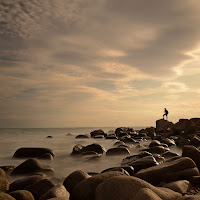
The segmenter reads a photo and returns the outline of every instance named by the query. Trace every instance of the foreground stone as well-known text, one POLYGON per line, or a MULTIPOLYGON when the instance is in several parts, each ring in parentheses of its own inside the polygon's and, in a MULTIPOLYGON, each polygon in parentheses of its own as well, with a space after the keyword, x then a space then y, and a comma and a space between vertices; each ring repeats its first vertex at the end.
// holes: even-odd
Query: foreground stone
POLYGON ((193 160, 187 157, 184 157, 177 159, 170 162, 166 162, 156 166, 141 170, 137 173, 136 172, 135 176, 144 180, 154 185, 158 185, 161 182, 170 182, 180 180, 189 180, 192 176, 199 175, 199 171, 196 166, 193 160))
POLYGON ((115 147, 117 148, 112 148, 107 150, 106 155, 108 156, 121 155, 125 155, 130 154, 130 152, 127 148, 119 147, 115 147))
POLYGON ((0 200, 17 200, 11 196, 10 195, 3 192, 0 192, 0 200))
POLYGON ((69 193, 71 193, 73 189, 77 184, 86 179, 92 177, 85 172, 81 170, 76 170, 78 171, 75 171, 66 177, 66 178, 63 183, 63 184, 69 193))
POLYGON ((69 199, 69 194, 65 188, 62 184, 60 184, 55 186, 49 190, 44 194, 41 196, 39 200, 47 200, 51 198, 58 197, 62 197, 68 199, 69 199))
POLYGON ((114 172, 107 172, 100 174, 94 176, 86 179, 82 181, 74 188, 70 197, 70 200, 94 200, 95 198, 95 192, 98 185, 108 179, 115 176, 125 176, 123 173, 115 171, 116 172, 112 171, 114 172))
POLYGON ((17 200, 35 200, 33 196, 29 191, 25 190, 17 190, 19 191, 15 191, 8 194, 10 195, 17 200))
POLYGON ((39 162, 40 161, 34 158, 30 158, 32 159, 29 159, 25 161, 18 166, 12 171, 10 175, 12 176, 27 175, 32 175, 36 173, 41 172, 43 173, 52 175, 53 173, 53 169, 48 166, 44 165, 43 165, 39 162))
POLYGON ((54 157, 55 155, 53 151, 51 149, 47 148, 20 148, 14 153, 13 157, 16 158, 34 158, 39 157, 47 153, 49 153, 54 157))
POLYGON ((0 192, 6 192, 9 188, 9 184, 5 171, 2 169, 0 169, 0 192))
POLYGON ((102 183, 97 187, 95 196, 95 200, 120 200, 124 199, 137 200, 146 200, 146 196, 150 200, 161 200, 159 199, 166 200, 178 200, 176 199, 182 196, 178 193, 166 188, 156 187, 150 184, 145 181, 135 177, 121 176, 116 176, 118 177, 113 177, 108 179, 102 183))
POLYGON ((103 130, 99 129, 100 130, 95 130, 90 133, 91 137, 100 136, 98 135, 106 136, 106 135, 103 130))

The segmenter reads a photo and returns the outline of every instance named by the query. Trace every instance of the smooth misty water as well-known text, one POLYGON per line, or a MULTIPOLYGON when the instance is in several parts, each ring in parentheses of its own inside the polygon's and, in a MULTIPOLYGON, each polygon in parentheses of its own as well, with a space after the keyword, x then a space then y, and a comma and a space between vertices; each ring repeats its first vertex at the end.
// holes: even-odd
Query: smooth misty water
MULTIPOLYGON (((42 163, 46 163, 54 169, 56 178, 61 181, 72 172, 76 170, 82 170, 88 172, 100 172, 105 169, 110 167, 119 166, 122 160, 125 156, 109 156, 103 155, 102 158, 97 161, 88 162, 82 158, 75 158, 68 156, 72 151, 73 147, 77 144, 88 145, 93 143, 97 143, 103 146, 107 151, 110 147, 111 149, 116 141, 117 140, 96 139, 92 138, 86 139, 75 139, 75 136, 79 134, 90 134, 90 132, 100 128, 91 128, 58 128, 30 129, 0 129, 0 145, 1 149, 0 154, 0 166, 7 165, 14 165, 16 166, 21 163, 25 160, 19 159, 13 159, 12 157, 14 153, 18 148, 23 147, 42 147, 51 148, 55 153, 55 158, 51 161, 47 161, 41 160, 42 163), (74 134, 71 136, 67 136, 68 133, 74 134), (54 138, 45 138, 50 135, 54 138)), ((115 128, 110 128, 101 128, 105 133, 111 130, 115 130, 115 128)), ((135 148, 130 149, 131 154, 138 153, 139 150, 135 148)), ((143 142, 143 145, 146 145, 150 142, 143 142)), ((138 130, 143 127, 137 127, 138 130)))

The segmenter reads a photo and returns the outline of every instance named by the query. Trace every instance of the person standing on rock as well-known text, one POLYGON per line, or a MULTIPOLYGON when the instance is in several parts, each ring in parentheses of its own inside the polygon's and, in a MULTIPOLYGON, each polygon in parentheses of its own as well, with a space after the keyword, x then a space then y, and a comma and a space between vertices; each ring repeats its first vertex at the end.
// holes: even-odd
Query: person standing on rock
POLYGON ((168 120, 168 113, 169 113, 167 109, 166 108, 164 109, 163 120, 165 115, 166 116, 166 120, 168 120))

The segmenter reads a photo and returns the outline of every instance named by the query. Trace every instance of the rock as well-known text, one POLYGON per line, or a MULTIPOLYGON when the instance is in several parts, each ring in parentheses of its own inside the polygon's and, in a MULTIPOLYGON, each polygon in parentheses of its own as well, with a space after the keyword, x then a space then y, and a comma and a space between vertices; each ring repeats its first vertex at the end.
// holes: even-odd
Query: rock
POLYGON ((181 197, 181 194, 178 193, 166 188, 156 187, 150 184, 145 181, 135 177, 125 176, 120 176, 116 177, 113 177, 107 180, 100 184, 99 185, 96 190, 95 200, 120 200, 124 199, 131 200, 146 200, 145 196, 149 196, 148 197, 147 199, 151 199, 152 200, 153 199, 149 197, 157 197, 154 199, 161 200, 159 199, 166 200, 177 200, 178 197, 181 197), (146 190, 140 191, 142 189, 149 189, 149 190, 148 194, 146 190), (140 192, 139 194, 137 193, 140 192))
POLYGON ((191 138, 190 143, 190 145, 192 145, 196 147, 199 147, 200 145, 200 137, 199 137, 195 135, 195 136, 191 138))
POLYGON ((6 192, 9 188, 9 182, 7 178, 7 176, 4 170, 0 168, 0 192, 6 192))
POLYGON ((29 186, 34 184, 44 179, 45 179, 45 177, 41 175, 35 175, 31 176, 15 180, 15 181, 10 184, 10 188, 9 190, 10 192, 18 190, 23 190, 29 186))
POLYGON ((200 198, 200 194, 196 194, 198 195, 194 195, 190 196, 186 195, 178 199, 179 200, 199 200, 200 198))
POLYGON ((199 150, 195 147, 191 145, 187 145, 183 146, 182 152, 182 156, 184 157, 188 157, 192 159, 195 163, 198 169, 200 170, 200 150, 199 150))
POLYGON ((144 150, 149 152, 153 154, 162 154, 167 151, 169 151, 169 148, 168 148, 161 146, 152 146, 154 147, 150 147, 149 149, 144 149, 144 150))
POLYGON ((157 146, 161 146, 161 145, 160 141, 156 140, 154 140, 149 144, 149 148, 152 147, 157 146))
POLYGON ((51 155, 53 154, 47 153, 46 153, 41 156, 36 159, 50 160, 53 160, 55 158, 51 155))
POLYGON ((136 160, 132 159, 134 160, 131 162, 131 158, 127 158, 122 161, 122 167, 124 163, 126 166, 127 164, 133 167, 135 171, 136 172, 140 171, 139 170, 147 168, 158 165, 157 161, 156 160, 153 156, 149 155, 151 156, 146 156, 138 159, 136 160))
POLYGON ((178 180, 180 181, 176 181, 168 183, 162 186, 163 187, 168 188, 176 192, 182 193, 180 194, 187 193, 192 187, 192 186, 190 182, 186 180, 178 180))
POLYGON ((177 133, 178 134, 183 133, 181 132, 187 129, 187 127, 191 126, 191 124, 192 124, 190 120, 186 119, 179 119, 179 123, 178 121, 175 125, 174 123, 173 131, 177 133))
POLYGON ((13 197, 17 200, 35 200, 33 196, 29 191, 25 190, 17 190, 19 191, 15 191, 8 194, 13 197))
POLYGON ((75 171, 66 177, 63 183, 63 184, 69 193, 71 193, 73 189, 77 184, 86 179, 92 177, 85 172, 81 170, 76 170, 78 171, 75 171))
POLYGON ((107 172, 100 174, 94 176, 86 179, 82 181, 77 185, 76 186, 73 190, 70 197, 70 200, 94 200, 95 198, 95 192, 98 185, 108 179, 114 176, 125 176, 123 173, 115 171, 111 172, 107 172))
POLYGON ((141 170, 135 174, 135 176, 144 180, 154 185, 158 185, 161 182, 170 182, 180 180, 186 180, 190 179, 190 177, 197 175, 199 175, 199 172, 193 160, 187 157, 184 157, 177 159, 170 162, 165 162, 159 165, 155 166, 145 169, 141 170))
POLYGON ((41 196, 39 200, 46 200, 56 197, 61 197, 69 199, 69 194, 66 189, 62 184, 59 184, 55 186, 46 192, 46 193, 41 196))
POLYGON ((174 141, 174 140, 167 138, 163 139, 162 138, 161 142, 168 145, 169 146, 171 146, 176 145, 174 141))
POLYGON ((199 186, 200 184, 200 175, 198 176, 192 176, 190 180, 190 183, 194 186, 199 186))
POLYGON ((127 148, 115 147, 117 148, 112 148, 107 150, 106 155, 110 156, 117 155, 125 155, 130 154, 130 152, 127 148))
POLYGON ((174 153, 170 151, 167 151, 161 155, 166 159, 167 159, 178 156, 180 155, 178 153, 174 153))
POLYGON ((85 146, 83 146, 79 144, 78 145, 74 145, 76 146, 74 147, 72 153, 70 155, 74 156, 79 155, 79 157, 82 153, 87 152, 95 152, 99 154, 103 154, 105 152, 105 148, 98 144, 93 144, 85 146))
POLYGON ((137 193, 135 197, 135 199, 140 200, 163 200, 151 190, 148 188, 143 188, 141 189, 137 192, 137 193))
POLYGON ((107 135, 105 139, 117 140, 119 138, 113 135, 108 135, 108 137, 107 135))
POLYGON ((96 139, 101 139, 106 138, 102 135, 97 135, 93 137, 96 139))
POLYGON ((184 136, 185 136, 192 134, 196 134, 199 130, 200 132, 200 126, 194 125, 192 125, 188 127, 184 132, 184 136))
POLYGON ((25 161, 15 168, 10 175, 13 176, 28 175, 32 175, 36 173, 41 172, 47 174, 53 174, 53 169, 45 165, 43 165, 39 162, 40 161, 34 158, 30 158, 32 159, 29 159, 25 161))
POLYGON ((166 133, 169 128, 173 129, 174 125, 173 123, 163 119, 159 119, 161 120, 157 120, 156 123, 156 133, 166 133))
POLYGON ((126 144, 132 144, 139 143, 137 142, 133 139, 128 137, 124 137, 120 139, 122 140, 120 141, 122 141, 126 144))
POLYGON ((180 136, 177 141, 176 141, 178 146, 181 147, 183 147, 185 145, 189 145, 190 144, 190 140, 182 137, 183 136, 180 136))
POLYGON ((89 136, 87 135, 78 135, 77 134, 76 139, 82 139, 89 138, 89 136))
POLYGON ((0 200, 16 200, 16 199, 9 195, 3 192, 0 192, 0 200))
POLYGON ((45 138, 50 138, 48 139, 54 138, 52 136, 48 136, 45 138))
POLYGON ((190 121, 195 125, 200 126, 200 118, 191 118, 190 121))
POLYGON ((54 184, 47 179, 44 179, 26 188, 26 190, 27 190, 32 193, 33 197, 34 195, 35 200, 39 200, 41 196, 45 194, 48 191, 55 186, 54 184))
POLYGON ((55 155, 53 151, 51 149, 47 148, 22 148, 18 149, 14 154, 13 157, 16 158, 34 158, 39 157, 47 153, 49 153, 54 157, 55 155))
POLYGON ((73 136, 73 134, 69 133, 67 133, 66 136, 73 136))
POLYGON ((100 130, 95 130, 90 133, 91 137, 93 137, 99 135, 105 136, 105 134, 103 130, 99 129, 100 130))
POLYGON ((10 174, 13 170, 15 167, 16 166, 10 165, 12 166, 8 165, 7 165, 5 166, 0 166, 0 169, 3 169, 7 175, 11 175, 10 174))
POLYGON ((126 144, 122 141, 118 141, 114 143, 114 146, 124 145, 126 144))
POLYGON ((109 168, 102 171, 101 173, 103 173, 111 171, 117 171, 121 172, 126 175, 129 176, 130 175, 124 168, 120 167, 111 167, 113 168, 109 168))

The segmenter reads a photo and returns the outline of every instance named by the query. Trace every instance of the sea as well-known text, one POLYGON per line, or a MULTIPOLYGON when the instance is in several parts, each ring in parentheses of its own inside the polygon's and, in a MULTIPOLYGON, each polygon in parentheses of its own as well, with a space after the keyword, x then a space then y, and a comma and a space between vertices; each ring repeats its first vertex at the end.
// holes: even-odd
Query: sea
MULTIPOLYGON (((76 144, 81 144, 85 146, 90 144, 97 143, 103 146, 107 150, 114 147, 116 140, 98 139, 91 138, 81 139, 76 139, 75 137, 80 134, 86 134, 90 135, 91 131, 100 129, 107 133, 110 131, 115 131, 116 127, 81 127, 77 128, 0 128, 0 166, 11 165, 17 166, 26 159, 20 159, 12 158, 14 153, 18 148, 25 147, 42 147, 49 148, 53 150, 55 154, 54 160, 39 160, 44 164, 46 164, 53 168, 55 172, 55 183, 60 183, 71 173, 76 170, 82 170, 86 172, 96 172, 98 173, 105 169, 113 167, 120 166, 122 161, 126 156, 123 155, 119 156, 107 156, 104 154, 100 159, 93 161, 89 161, 83 158, 75 158, 69 155, 76 144), (52 138, 47 138, 47 136, 52 136, 52 138)), ((132 147, 130 150, 131 155, 138 154, 140 149, 132 147)), ((141 143, 144 146, 148 146, 150 141, 141 143)), ((135 130, 139 130, 146 127, 134 127, 135 130)))

